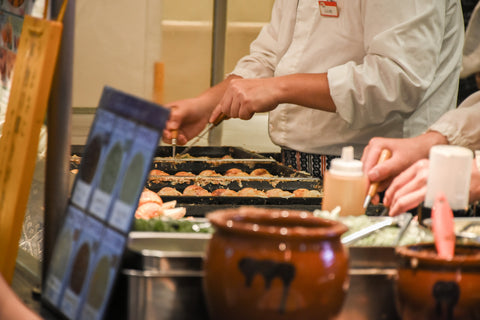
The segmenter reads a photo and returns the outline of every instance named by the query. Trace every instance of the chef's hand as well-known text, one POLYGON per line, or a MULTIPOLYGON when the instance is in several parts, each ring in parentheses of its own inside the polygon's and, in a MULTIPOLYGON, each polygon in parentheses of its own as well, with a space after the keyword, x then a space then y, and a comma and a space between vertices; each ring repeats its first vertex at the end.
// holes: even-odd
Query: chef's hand
POLYGON ((229 82, 225 92, 213 112, 210 118, 210 122, 212 122, 222 113, 231 118, 239 118, 245 120, 251 119, 254 114, 258 112, 267 112, 273 110, 279 104, 276 100, 278 91, 277 84, 278 79, 274 78, 256 79, 250 79, 236 78, 229 82))
MULTIPOLYGON (((384 191, 390 184, 394 178, 418 160, 424 158, 428 158, 429 151, 431 146, 439 144, 449 144, 444 136, 435 131, 430 131, 417 137, 400 139, 375 137, 371 139, 364 151, 361 159, 364 171, 367 176, 370 183, 375 182, 380 182, 377 191, 384 191), (391 152, 391 157, 382 163, 377 164, 380 154, 383 149, 389 149, 391 152)), ((378 203, 378 194, 372 199, 372 203, 378 203)))
POLYGON ((470 185, 469 200, 472 203, 476 201, 480 201, 480 172, 475 159, 473 161, 471 177, 470 185))
POLYGON ((210 114, 210 110, 207 105, 202 107, 202 105, 199 98, 192 98, 190 99, 186 99, 173 102, 165 105, 165 107, 170 108, 170 117, 166 124, 163 134, 163 141, 167 143, 171 143, 172 135, 172 130, 178 130, 177 144, 183 145, 200 133, 206 125, 210 114))
POLYGON ((420 159, 411 166, 396 177, 392 182, 386 191, 383 201, 385 206, 389 207, 389 215, 394 216, 407 211, 416 207, 424 201, 426 193, 429 163, 429 159, 420 159))
MULTIPOLYGON (((394 179, 385 193, 384 204, 390 208, 389 215, 394 216, 414 208, 421 204, 425 199, 427 189, 427 185, 429 162, 426 158, 418 161, 394 179)), ((469 202, 472 203, 480 200, 480 172, 476 164, 475 159, 472 162, 472 167, 471 180, 469 192, 469 202)))

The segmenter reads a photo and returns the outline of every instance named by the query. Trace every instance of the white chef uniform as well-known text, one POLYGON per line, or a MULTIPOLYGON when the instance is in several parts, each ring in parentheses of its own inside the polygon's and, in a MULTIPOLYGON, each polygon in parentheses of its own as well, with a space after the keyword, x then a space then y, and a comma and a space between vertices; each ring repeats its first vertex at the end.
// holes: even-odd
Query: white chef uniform
POLYGON ((337 0, 338 17, 321 15, 319 1, 313 0, 277 0, 274 4, 270 23, 266 25, 252 44, 250 53, 239 61, 232 73, 247 78, 261 78, 299 73, 328 73, 330 92, 337 109, 336 114, 289 104, 281 104, 269 115, 269 131, 272 141, 280 147, 309 153, 340 156, 342 147, 348 145, 354 146, 356 157, 360 157, 366 144, 373 136, 394 137, 411 137, 423 132, 444 113, 456 106, 456 101, 463 43, 463 19, 459 0, 337 0))
MULTIPOLYGON (((430 130, 439 132, 445 136, 450 144, 462 146, 474 150, 480 150, 480 91, 477 91, 464 100, 458 108, 450 111, 440 117, 440 119, 431 126, 430 130)), ((480 3, 478 3, 475 8, 472 14, 466 31, 462 65, 461 77, 467 77, 473 74, 480 72, 480 3)))

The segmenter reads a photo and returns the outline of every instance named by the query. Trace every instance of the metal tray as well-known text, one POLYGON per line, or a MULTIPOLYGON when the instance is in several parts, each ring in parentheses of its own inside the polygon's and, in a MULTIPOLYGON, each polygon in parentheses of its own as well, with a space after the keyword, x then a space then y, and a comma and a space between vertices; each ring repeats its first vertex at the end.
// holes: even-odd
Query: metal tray
POLYGON ((211 238, 211 234, 207 233, 190 233, 168 232, 138 232, 134 231, 129 233, 128 241, 127 245, 129 250, 140 253, 146 250, 152 251, 173 252, 183 252, 204 254, 206 250, 208 243, 211 238))
MULTIPOLYGON (((153 168, 161 170, 171 175, 167 176, 150 176, 146 184, 147 188, 155 192, 165 187, 171 187, 181 192, 189 185, 198 185, 211 192, 220 188, 226 188, 236 191, 246 187, 264 191, 276 188, 292 192, 299 188, 322 191, 322 180, 311 176, 304 172, 299 172, 289 167, 284 166, 273 160, 264 159, 218 160, 188 161, 167 159, 168 160, 154 160, 153 168), (253 170, 260 168, 265 169, 274 177, 252 176, 203 176, 197 175, 204 170, 213 170, 222 175, 231 168, 236 168, 249 173, 253 170), (180 171, 190 172, 196 176, 175 176, 174 174, 180 171)), ((209 208, 204 206, 214 206, 233 207, 244 205, 268 206, 273 205, 316 205, 318 209, 321 204, 321 197, 314 198, 298 197, 253 197, 197 196, 185 196, 162 196, 163 201, 177 201, 178 205, 187 207, 187 215, 202 216, 209 208)))
POLYGON ((184 270, 167 272, 150 270, 146 271, 127 269, 123 269, 122 276, 126 278, 128 294, 127 301, 122 301, 127 307, 127 320, 136 320, 163 319, 167 320, 188 319, 208 320, 208 315, 204 299, 202 282, 204 274, 200 271, 184 270))
MULTIPOLYGON (((191 157, 187 158, 175 158, 176 162, 191 165, 192 163, 210 161, 208 162, 227 163, 232 161, 235 159, 247 159, 251 161, 270 162, 276 162, 272 158, 263 156, 257 153, 238 147, 229 146, 217 147, 194 146, 188 153, 191 157), (227 155, 230 158, 224 159, 227 155)), ((85 145, 71 145, 71 154, 70 169, 78 169, 85 149, 85 145)), ((172 161, 172 146, 158 146, 155 152, 153 162, 166 161, 172 161)), ((182 146, 177 146, 177 153, 181 152, 186 148, 182 146)), ((156 167, 153 164, 152 167, 156 167)))
MULTIPOLYGON (((185 188, 191 185, 197 185, 211 192, 220 188, 227 188, 236 191, 249 187, 264 191, 276 188, 292 192, 297 189, 303 188, 311 190, 322 190, 322 184, 320 180, 313 178, 254 178, 244 177, 240 178, 224 177, 212 177, 204 178, 199 176, 193 177, 168 177, 161 179, 149 179, 146 184, 146 187, 155 192, 157 192, 165 187, 171 187, 176 189, 180 192, 183 192, 185 188)), ((191 196, 195 199, 199 197, 191 196)), ((185 196, 177 196, 181 198, 185 196)), ((221 198, 219 197, 211 197, 214 198, 221 198)), ((211 203, 217 203, 216 201, 211 203)), ((251 197, 255 198, 259 197, 251 197)))
POLYGON ((243 197, 189 197, 185 198, 177 197, 162 197, 163 201, 177 200, 177 206, 186 208, 186 215, 194 217, 204 217, 207 213, 218 210, 237 208, 246 205, 252 205, 258 207, 271 208, 269 209, 277 208, 289 210, 302 210, 313 211, 321 208, 321 204, 322 198, 277 198, 243 197))
MULTIPOLYGON (((127 245, 129 249, 135 252, 145 252, 151 255, 156 251, 167 252, 183 252, 189 255, 202 254, 206 251, 211 235, 210 233, 180 232, 154 232, 130 231, 127 245)), ((394 254, 394 246, 383 246, 361 247, 353 245, 349 247, 351 259, 353 266, 368 267, 392 267, 394 254), (379 262, 372 265, 372 261, 379 262)), ((370 216, 369 219, 374 223, 379 222, 389 217, 370 216)), ((192 221, 200 223, 208 222, 208 218, 192 218, 192 221)))
MULTIPOLYGON (((196 161, 201 161, 207 158, 222 160, 223 157, 228 156, 234 159, 266 159, 266 157, 252 151, 247 150, 241 147, 229 146, 194 146, 188 151, 188 155, 192 157, 185 160, 196 161), (195 159, 197 157, 200 159, 195 159)), ((155 156, 157 158, 172 158, 172 146, 159 146, 156 151, 155 156)), ((177 146, 176 152, 179 154, 187 147, 182 146, 177 146)))
MULTIPOLYGON (((249 151, 241 147, 229 146, 218 146, 212 147, 206 146, 193 146, 188 153, 192 158, 188 159, 192 161, 201 160, 205 160, 205 158, 215 158, 220 161, 222 157, 228 156, 235 159, 266 159, 268 158, 252 151, 249 151), (195 157, 201 158, 203 159, 195 159, 195 157)), ((157 158, 172 158, 172 146, 158 146, 154 156, 157 158)), ((76 155, 81 157, 85 149, 85 145, 71 145, 71 151, 72 155, 76 155)), ((186 147, 182 146, 177 146, 177 154, 181 153, 186 147)))
MULTIPOLYGON (((194 256, 203 255, 206 251, 211 234, 191 233, 173 233, 151 232, 132 232, 129 234, 128 249, 151 257, 155 255, 155 251, 162 252, 157 254, 161 257, 165 255, 165 252, 180 252, 190 256, 194 256)), ((395 247, 359 247, 353 246, 349 247, 350 263, 350 268, 395 268, 395 247)), ((146 266, 151 264, 151 263, 144 266, 144 269, 150 269, 146 266)))
POLYGON ((166 172, 170 176, 150 176, 147 182, 147 186, 152 190, 157 191, 166 186, 176 187, 181 192, 187 185, 196 184, 206 188, 210 191, 220 188, 229 188, 233 190, 238 190, 242 188, 249 187, 265 190, 276 188, 291 191, 299 188, 318 189, 322 188, 322 180, 318 178, 313 177, 307 173, 296 171, 290 167, 284 166, 273 160, 226 160, 221 162, 214 160, 195 161, 171 160, 154 160, 152 168, 166 172), (226 171, 233 168, 239 169, 247 173, 249 173, 256 169, 266 169, 273 177, 257 176, 225 176, 226 171), (202 176, 198 175, 204 170, 213 170, 223 176, 202 176), (185 171, 193 174, 196 176, 175 176, 176 172, 185 171))
MULTIPOLYGON (((154 158, 152 169, 159 169, 171 175, 173 175, 180 171, 186 171, 198 175, 204 170, 214 170, 219 174, 224 175, 228 169, 236 168, 249 173, 255 169, 267 169, 273 176, 280 177, 312 178, 312 176, 305 172, 299 172, 290 167, 284 166, 272 159, 223 159, 225 160, 198 159, 194 161, 187 159, 166 159, 154 158)), ((255 178, 253 177, 243 177, 237 177, 238 178, 255 178)), ((165 176, 156 176, 159 178, 163 178, 165 176)), ((225 178, 237 178, 236 177, 228 177, 225 178)))

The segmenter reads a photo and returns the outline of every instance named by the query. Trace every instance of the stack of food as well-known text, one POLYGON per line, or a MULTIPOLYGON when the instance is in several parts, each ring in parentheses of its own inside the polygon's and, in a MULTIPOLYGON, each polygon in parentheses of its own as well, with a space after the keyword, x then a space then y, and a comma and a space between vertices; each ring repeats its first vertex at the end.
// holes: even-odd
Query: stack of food
POLYGON ((158 194, 150 190, 145 188, 142 193, 140 197, 137 209, 135 213, 135 219, 149 219, 159 217, 166 217, 170 218, 177 219, 184 217, 186 213, 186 209, 182 207, 176 207, 176 201, 172 201, 164 202, 158 194))

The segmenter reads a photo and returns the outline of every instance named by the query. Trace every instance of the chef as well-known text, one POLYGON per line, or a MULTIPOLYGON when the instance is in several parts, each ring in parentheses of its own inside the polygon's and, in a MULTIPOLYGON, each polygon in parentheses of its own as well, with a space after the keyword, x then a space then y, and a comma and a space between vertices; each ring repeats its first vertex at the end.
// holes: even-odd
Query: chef
MULTIPOLYGON (((389 215, 395 215, 417 207, 425 198, 429 164, 428 157, 430 148, 435 145, 446 144, 458 145, 473 150, 480 150, 480 92, 477 91, 464 100, 459 107, 446 113, 438 120, 424 133, 418 136, 406 139, 375 138, 370 141, 362 157, 365 172, 371 182, 380 182, 379 192, 388 187, 382 203, 390 207, 389 215), (382 149, 389 149, 393 156, 381 164, 375 164, 382 149)), ((462 79, 474 74, 477 81, 477 86, 480 90, 480 2, 475 8, 470 19, 466 32, 461 75, 462 79)), ((472 164, 472 170, 469 200, 473 202, 480 200, 480 173, 476 164, 480 159, 472 164)))
POLYGON ((340 156, 343 146, 353 146, 358 159, 370 139, 375 136, 392 137, 411 137, 423 132, 445 112, 455 107, 463 43, 463 19, 459 1, 417 0, 347 0, 327 1, 305 0, 275 0, 270 20, 250 46, 250 54, 239 60, 234 70, 220 83, 196 97, 170 103, 166 106, 174 106, 164 134, 164 142, 171 142, 171 132, 178 129, 178 144, 184 144, 222 113, 231 118, 249 119, 257 112, 269 112, 269 134, 273 142, 281 147, 282 163, 310 173, 321 178, 332 158, 340 156))

